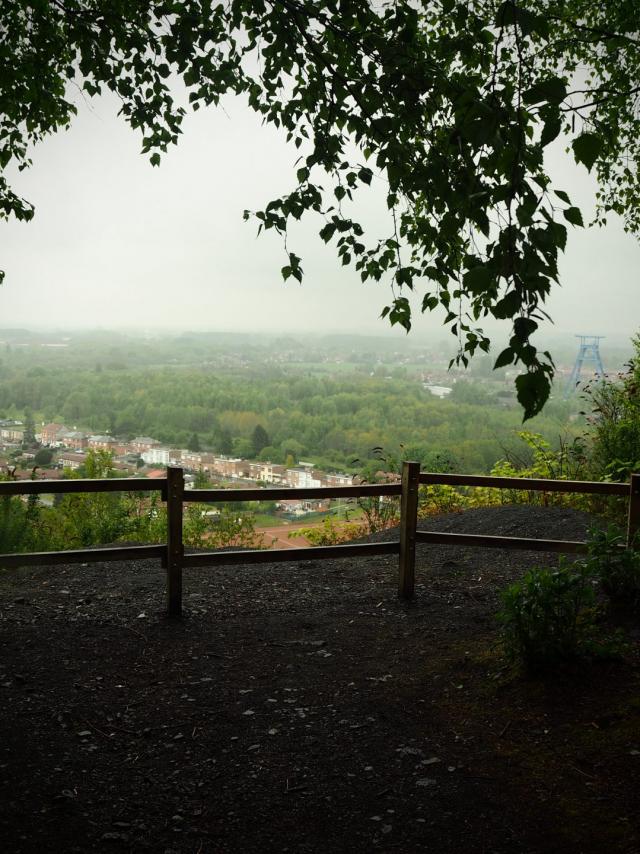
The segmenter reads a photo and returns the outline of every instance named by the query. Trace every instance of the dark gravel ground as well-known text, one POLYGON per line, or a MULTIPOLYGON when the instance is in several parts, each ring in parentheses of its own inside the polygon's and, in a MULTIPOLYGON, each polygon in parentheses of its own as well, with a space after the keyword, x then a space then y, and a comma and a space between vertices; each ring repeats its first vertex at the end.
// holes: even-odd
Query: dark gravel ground
MULTIPOLYGON (((396 600, 396 557, 190 570, 185 573, 185 618, 177 623, 163 618, 163 571, 152 561, 29 569, 0 573, 1 700, 0 783, 0 837, 6 852, 290 852, 523 852, 639 852, 640 678, 638 626, 628 618, 620 618, 632 641, 622 659, 595 662, 546 681, 525 680, 505 664, 498 645, 494 616, 500 589, 533 565, 553 562, 552 555, 419 545, 417 597, 409 605, 396 600)), ((429 529, 566 539, 584 539, 588 516, 558 508, 503 507, 430 519, 429 529)))

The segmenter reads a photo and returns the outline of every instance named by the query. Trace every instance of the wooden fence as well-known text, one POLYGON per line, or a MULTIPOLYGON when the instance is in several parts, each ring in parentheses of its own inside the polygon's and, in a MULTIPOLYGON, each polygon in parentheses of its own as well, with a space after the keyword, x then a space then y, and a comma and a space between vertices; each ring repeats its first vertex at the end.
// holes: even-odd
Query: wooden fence
POLYGON ((58 494, 104 492, 160 492, 167 505, 167 543, 159 545, 110 547, 106 548, 0 555, 0 566, 8 567, 159 558, 166 569, 167 614, 176 618, 182 614, 182 569, 234 564, 270 563, 387 554, 398 554, 398 595, 404 599, 411 599, 414 593, 416 543, 425 543, 569 553, 585 553, 585 542, 464 534, 417 530, 419 485, 447 485, 535 491, 592 494, 629 498, 627 545, 640 529, 640 474, 633 474, 629 484, 428 473, 421 473, 419 463, 404 462, 400 484, 365 484, 343 487, 226 489, 205 489, 185 490, 183 469, 170 466, 165 479, 40 480, 0 482, 0 497, 24 494, 58 494), (185 554, 182 532, 184 502, 273 501, 299 498, 310 499, 394 496, 400 497, 400 527, 399 540, 362 544, 346 544, 322 547, 269 550, 220 551, 185 554))

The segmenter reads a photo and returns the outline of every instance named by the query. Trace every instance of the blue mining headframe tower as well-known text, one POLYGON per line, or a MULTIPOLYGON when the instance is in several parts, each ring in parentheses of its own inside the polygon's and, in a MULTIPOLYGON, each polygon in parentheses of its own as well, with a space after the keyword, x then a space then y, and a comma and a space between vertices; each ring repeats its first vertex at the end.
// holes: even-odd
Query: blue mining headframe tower
POLYGON ((579 351, 572 371, 565 388, 564 399, 568 398, 575 392, 581 377, 582 370, 585 365, 591 365, 595 374, 601 378, 603 378, 605 374, 604 368, 599 349, 599 341, 606 336, 593 336, 575 335, 579 340, 579 351))

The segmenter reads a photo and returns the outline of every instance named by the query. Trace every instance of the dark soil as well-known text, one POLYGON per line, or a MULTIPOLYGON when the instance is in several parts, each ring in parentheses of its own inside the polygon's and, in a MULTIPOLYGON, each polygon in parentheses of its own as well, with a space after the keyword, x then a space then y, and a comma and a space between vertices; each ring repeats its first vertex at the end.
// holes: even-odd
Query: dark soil
MULTIPOLYGON (((0 746, 0 839, 6 852, 315 852, 523 852, 640 852, 640 663, 637 625, 621 616, 632 641, 623 657, 586 663, 552 679, 527 681, 504 662, 494 620, 500 589, 533 565, 554 562, 553 556, 522 552, 419 546, 416 599, 409 605, 396 600, 396 558, 386 557, 188 571, 185 575, 185 618, 177 623, 163 618, 163 571, 152 562, 27 569, 0 574, 0 603, 2 732, 0 746)), ((583 539, 588 518, 575 510, 507 507, 472 511, 432 520, 430 529, 583 539)))

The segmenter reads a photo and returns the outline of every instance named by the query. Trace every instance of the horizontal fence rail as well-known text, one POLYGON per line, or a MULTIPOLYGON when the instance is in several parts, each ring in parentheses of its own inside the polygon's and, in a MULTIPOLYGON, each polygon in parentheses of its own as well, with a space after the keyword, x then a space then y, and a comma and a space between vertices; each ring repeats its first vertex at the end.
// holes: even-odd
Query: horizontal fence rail
POLYGON ((435 544, 495 548, 511 550, 523 550, 560 553, 586 553, 587 549, 586 543, 578 541, 565 541, 486 535, 451 533, 416 530, 416 542, 421 542, 435 544))
POLYGON ((311 499, 361 497, 372 496, 401 496, 401 483, 376 485, 366 484, 350 486, 289 488, 225 489, 198 489, 186 490, 183 500, 190 502, 268 501, 277 501, 299 499, 311 499))
POLYGON ((630 486, 624 483, 618 483, 522 478, 485 476, 431 473, 420 473, 420 483, 427 485, 442 485, 484 487, 525 491, 544 491, 555 492, 629 496, 630 486))
POLYGON ((640 475, 634 473, 629 484, 431 473, 421 473, 418 462, 404 462, 401 483, 364 484, 342 487, 227 489, 185 489, 184 474, 182 468, 168 467, 166 479, 134 478, 14 481, 0 482, 0 498, 20 495, 113 492, 160 492, 167 506, 167 542, 163 544, 0 555, 0 566, 9 567, 159 558, 166 570, 167 614, 180 617, 182 610, 182 569, 187 568, 331 559, 372 555, 398 554, 398 593, 401 598, 410 599, 414 592, 416 543, 538 551, 553 553, 585 553, 588 544, 582 542, 417 530, 419 484, 482 487, 526 491, 541 491, 622 496, 629 500, 627 542, 629 547, 640 528, 640 475), (213 502, 272 501, 296 499, 359 498, 377 496, 400 496, 400 528, 398 541, 270 550, 222 550, 185 554, 182 527, 184 502, 213 502))
POLYGON ((138 478, 114 478, 110 479, 79 479, 57 480, 0 481, 0 496, 27 494, 59 494, 82 493, 115 492, 137 492, 166 491, 166 479, 138 478))
POLYGON ((84 563, 122 560, 123 561, 131 561, 157 557, 164 561, 166 550, 166 545, 152 545, 129 546, 46 552, 38 552, 11 554, 0 554, 0 566, 9 567, 65 564, 70 563, 84 563))
POLYGON ((185 554, 182 562, 184 567, 204 567, 229 564, 233 565, 244 564, 276 563, 283 561, 299 561, 323 559, 345 558, 372 555, 399 554, 399 542, 388 542, 361 544, 345 544, 330 546, 319 546, 308 548, 274 549, 270 550, 222 551, 191 554, 185 554))

